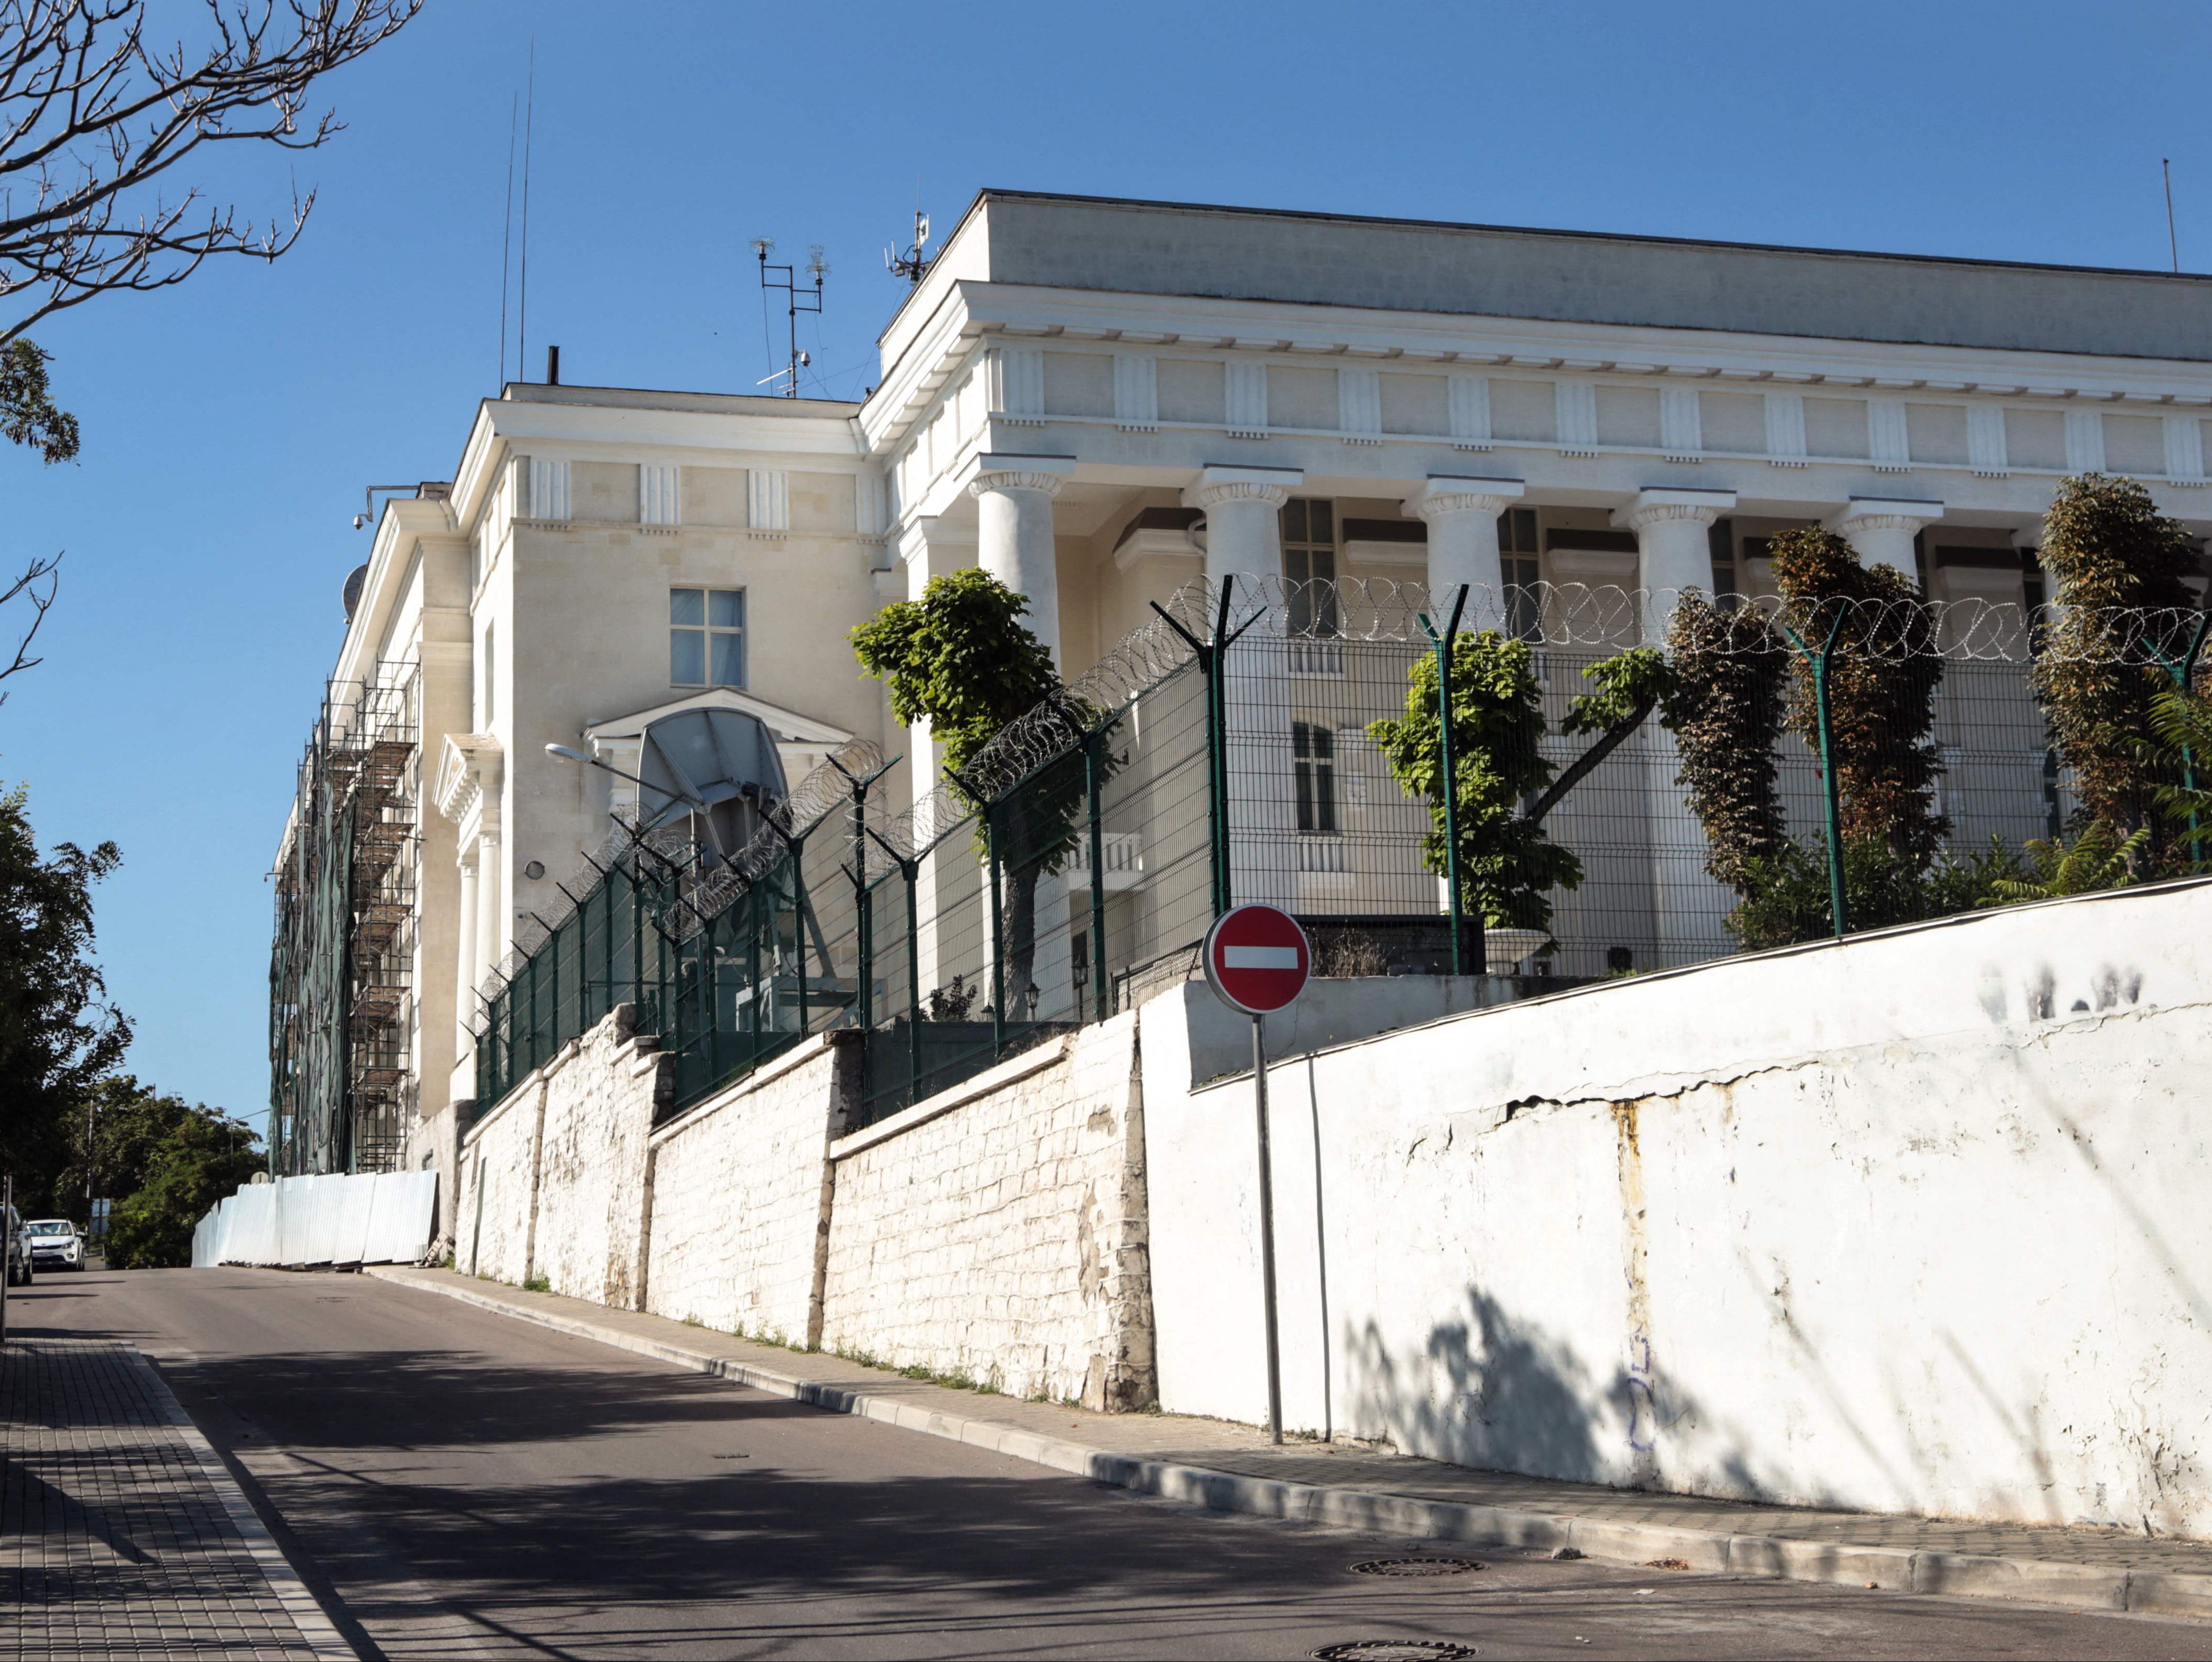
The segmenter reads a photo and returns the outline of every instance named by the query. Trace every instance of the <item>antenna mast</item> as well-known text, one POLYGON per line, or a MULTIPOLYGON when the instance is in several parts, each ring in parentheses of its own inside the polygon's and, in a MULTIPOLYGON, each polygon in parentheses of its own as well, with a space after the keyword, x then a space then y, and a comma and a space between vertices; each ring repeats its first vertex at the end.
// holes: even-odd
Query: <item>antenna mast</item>
POLYGON ((812 279, 811 290, 796 282, 796 270, 791 265, 769 265, 769 257, 775 246, 771 239, 756 238, 751 245, 759 263, 761 287, 764 292, 781 288, 787 297, 788 355, 787 369, 766 379, 770 381, 784 379, 783 397, 799 397, 799 371, 811 365, 811 356, 798 347, 795 320, 801 311, 820 314, 823 310, 823 285, 830 270, 823 258, 824 250, 821 245, 810 246, 806 272, 812 279))
POLYGON ((2170 159, 2162 159, 2162 165, 2166 215, 2168 220, 2170 252, 2172 272, 2179 275, 2178 240, 2176 237, 2171 186, 2170 159))
POLYGON ((917 209, 915 217, 915 240, 902 254, 886 247, 884 258, 887 270, 895 275, 908 278, 912 285, 918 287, 927 270, 930 260, 925 251, 930 231, 927 215, 917 209))

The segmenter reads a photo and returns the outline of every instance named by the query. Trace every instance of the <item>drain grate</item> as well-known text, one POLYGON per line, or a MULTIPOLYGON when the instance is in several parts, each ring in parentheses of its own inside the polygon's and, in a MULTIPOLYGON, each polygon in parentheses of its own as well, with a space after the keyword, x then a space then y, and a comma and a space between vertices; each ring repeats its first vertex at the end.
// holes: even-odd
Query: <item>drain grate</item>
POLYGON ((1322 1647, 1310 1653, 1316 1662, 1454 1662, 1481 1654, 1475 1647, 1449 1641, 1407 1640, 1376 1640, 1344 1642, 1322 1647))
POLYGON ((1474 1561, 1435 1558, 1395 1558, 1365 1561, 1351 1566, 1352 1573, 1382 1577, 1422 1578, 1455 1575, 1483 1569, 1486 1566, 1474 1561))

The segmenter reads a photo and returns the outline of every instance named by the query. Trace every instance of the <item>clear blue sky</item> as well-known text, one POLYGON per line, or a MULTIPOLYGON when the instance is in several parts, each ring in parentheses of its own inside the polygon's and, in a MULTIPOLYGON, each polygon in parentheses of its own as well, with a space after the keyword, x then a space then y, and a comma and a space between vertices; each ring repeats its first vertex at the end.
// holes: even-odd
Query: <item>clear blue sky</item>
MULTIPOLYGON (((256 1117, 264 1110, 268 867, 293 788, 293 767, 340 638, 339 585, 368 546, 349 526, 367 484, 450 476, 476 401, 496 388, 501 215, 510 109, 534 35, 538 79, 529 304, 533 377, 556 341, 568 381, 745 391, 770 370, 749 239, 824 245, 834 271, 814 355, 834 393, 873 381, 872 339, 900 293, 881 261, 920 201, 945 229, 981 185, 2039 261, 2163 268, 2168 261, 2158 162, 2172 156, 2184 269, 2212 268, 2212 150, 2203 112, 2212 10, 2202 3, 1489 4, 743 5, 719 0, 525 4, 434 0, 417 24, 326 86, 350 130, 291 168, 321 199, 301 247, 275 267, 235 262, 162 295, 96 303, 43 328, 60 397, 83 421, 82 464, 45 470, 27 452, 0 453, 0 555, 68 549, 64 598, 41 640, 47 658, 0 706, 0 779, 26 781, 42 838, 119 841, 125 864, 99 895, 100 949, 113 996, 138 1023, 130 1067, 159 1086, 256 1117)), ((222 181, 251 207, 283 202, 288 160, 267 156, 222 181)))

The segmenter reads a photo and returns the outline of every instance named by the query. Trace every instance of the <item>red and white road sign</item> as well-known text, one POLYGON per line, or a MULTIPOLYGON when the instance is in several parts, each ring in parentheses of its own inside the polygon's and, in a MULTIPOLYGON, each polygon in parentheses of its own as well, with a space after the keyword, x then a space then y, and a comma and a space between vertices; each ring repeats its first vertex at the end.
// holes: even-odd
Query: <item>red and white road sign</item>
POLYGON ((1206 979, 1218 997, 1236 1009, 1256 1016, 1279 1011, 1293 1003, 1304 991, 1311 973, 1311 952, 1307 938, 1294 917, 1276 907, 1261 903, 1233 907, 1215 922, 1205 940, 1204 955, 1206 979))

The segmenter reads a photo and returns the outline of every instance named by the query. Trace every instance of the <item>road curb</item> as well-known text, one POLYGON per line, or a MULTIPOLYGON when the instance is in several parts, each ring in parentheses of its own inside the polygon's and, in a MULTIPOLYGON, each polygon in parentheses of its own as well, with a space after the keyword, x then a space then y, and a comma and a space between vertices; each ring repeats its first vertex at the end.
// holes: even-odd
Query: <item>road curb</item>
POLYGON ((1316 1523, 1473 1546, 1575 1550, 1593 1561, 1638 1566, 1673 1558, 1695 1571, 1967 1598, 2012 1600, 2087 1610, 2212 1620, 2212 1574, 2119 1569, 2057 1561, 1955 1554, 1645 1525, 1277 1480, 1107 1451, 984 1419, 945 1413, 841 1386, 826 1385, 583 1319, 525 1306, 473 1288, 425 1281, 374 1265, 362 1273, 820 1408, 954 1441, 1136 1492, 1231 1513, 1316 1523))
POLYGON ((188 1447, 274 1596, 290 1617, 302 1641, 313 1654, 330 1662, 357 1662, 357 1653, 338 1631, 267 1529, 222 1458, 181 1405, 151 1360, 134 1345, 126 1345, 126 1352, 167 1420, 188 1447))

